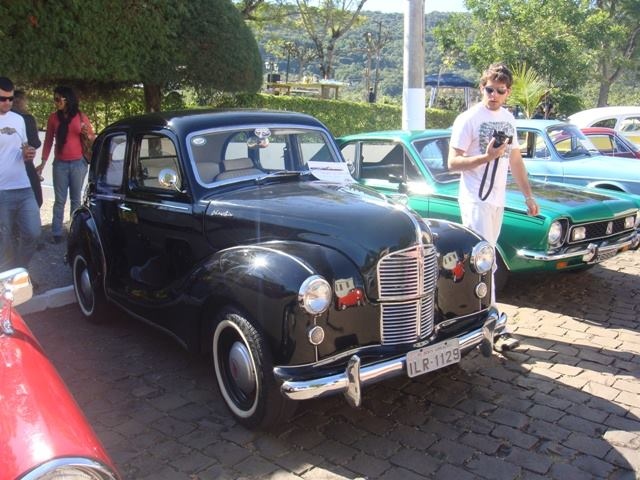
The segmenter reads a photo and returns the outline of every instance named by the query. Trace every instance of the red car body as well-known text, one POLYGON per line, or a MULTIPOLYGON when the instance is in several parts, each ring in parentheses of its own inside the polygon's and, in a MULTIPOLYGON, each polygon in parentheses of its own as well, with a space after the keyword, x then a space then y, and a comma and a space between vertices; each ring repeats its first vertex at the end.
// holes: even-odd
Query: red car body
POLYGON ((640 159, 640 148, 617 131, 611 128, 603 127, 588 127, 580 129, 589 139, 600 152, 603 155, 619 157, 636 158, 640 159))
POLYGON ((0 479, 26 479, 53 478, 68 478, 52 475, 52 472, 83 472, 77 478, 96 480, 112 480, 120 478, 114 465, 59 375, 28 327, 6 296, 7 290, 12 290, 17 304, 31 297, 31 286, 27 272, 23 268, 0 273, 0 381, 0 479))

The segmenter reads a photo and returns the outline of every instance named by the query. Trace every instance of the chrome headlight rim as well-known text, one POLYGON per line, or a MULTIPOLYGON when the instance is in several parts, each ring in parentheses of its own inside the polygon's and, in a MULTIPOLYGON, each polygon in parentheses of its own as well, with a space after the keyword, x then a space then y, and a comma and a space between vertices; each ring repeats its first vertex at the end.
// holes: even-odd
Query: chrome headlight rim
MULTIPOLYGON (((55 478, 59 475, 67 475, 63 472, 74 472, 83 474, 89 480, 116 480, 120 478, 117 473, 107 466, 102 463, 92 459, 80 457, 64 457, 51 460, 39 466, 21 478, 24 480, 35 480, 40 479, 47 475, 51 478, 55 478)), ((61 476, 58 478, 66 478, 65 476, 61 476)))
POLYGON ((495 262, 495 248, 488 242, 483 240, 476 244, 472 249, 470 261, 473 270, 477 273, 481 275, 485 274, 491 271, 495 262))
POLYGON ((315 316, 319 315, 327 311, 331 303, 332 297, 332 290, 328 281, 319 275, 312 275, 303 281, 299 289, 298 296, 298 302, 302 309, 308 313, 315 316))
POLYGON ((555 248, 561 246, 564 240, 565 232, 565 221, 559 219, 553 221, 549 227, 547 234, 547 240, 550 247, 555 248))

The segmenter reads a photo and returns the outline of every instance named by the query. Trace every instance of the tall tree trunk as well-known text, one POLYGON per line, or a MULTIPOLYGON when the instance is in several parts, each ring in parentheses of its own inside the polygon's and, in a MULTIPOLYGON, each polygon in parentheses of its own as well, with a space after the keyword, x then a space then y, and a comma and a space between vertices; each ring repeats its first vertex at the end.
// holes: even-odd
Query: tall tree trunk
POLYGON ((599 91, 597 107, 603 107, 608 105, 608 98, 611 86, 610 81, 602 80, 600 84, 599 91))
POLYGON ((144 91, 145 108, 146 112, 159 112, 161 109, 161 89, 160 85, 144 83, 143 85, 144 91))

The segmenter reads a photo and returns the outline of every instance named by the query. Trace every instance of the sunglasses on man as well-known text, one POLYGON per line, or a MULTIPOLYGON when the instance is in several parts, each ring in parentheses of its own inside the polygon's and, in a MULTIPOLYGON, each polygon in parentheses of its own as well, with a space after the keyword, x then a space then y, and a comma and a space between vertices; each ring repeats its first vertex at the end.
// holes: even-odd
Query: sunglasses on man
POLYGON ((484 91, 489 95, 493 94, 494 92, 500 95, 504 95, 507 91, 509 89, 505 88, 496 88, 489 86, 484 86, 484 91))
POLYGON ((14 96, 0 96, 0 102, 10 101, 8 102, 10 102, 14 100, 14 96))

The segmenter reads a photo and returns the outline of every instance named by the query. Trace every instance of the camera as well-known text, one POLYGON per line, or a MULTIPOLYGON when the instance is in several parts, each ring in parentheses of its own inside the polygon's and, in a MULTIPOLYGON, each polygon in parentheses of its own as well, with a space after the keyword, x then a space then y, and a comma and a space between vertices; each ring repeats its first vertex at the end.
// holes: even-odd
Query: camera
POLYGON ((500 131, 494 130, 492 136, 495 140, 494 146, 492 147, 497 148, 503 145, 504 143, 511 144, 514 136, 506 135, 504 131, 500 131))

